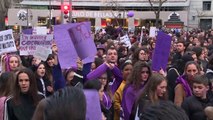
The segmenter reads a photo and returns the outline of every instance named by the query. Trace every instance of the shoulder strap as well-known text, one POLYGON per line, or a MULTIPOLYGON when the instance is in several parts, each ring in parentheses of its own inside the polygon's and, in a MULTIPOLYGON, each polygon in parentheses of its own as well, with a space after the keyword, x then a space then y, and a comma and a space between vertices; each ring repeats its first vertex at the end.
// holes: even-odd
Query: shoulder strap
POLYGON ((176 68, 171 68, 167 71, 173 70, 176 71, 177 75, 180 76, 180 75, 176 68))

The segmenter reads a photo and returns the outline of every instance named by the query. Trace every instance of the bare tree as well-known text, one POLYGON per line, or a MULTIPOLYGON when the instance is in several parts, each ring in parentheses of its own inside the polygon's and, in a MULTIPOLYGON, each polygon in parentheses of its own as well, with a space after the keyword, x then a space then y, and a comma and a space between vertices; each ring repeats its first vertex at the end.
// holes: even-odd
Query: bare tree
POLYGON ((156 17, 155 25, 158 29, 159 26, 160 14, 163 3, 167 2, 167 0, 148 0, 151 6, 151 8, 154 12, 156 17), (156 7, 152 4, 158 4, 158 6, 155 6, 158 8, 154 8, 156 7))

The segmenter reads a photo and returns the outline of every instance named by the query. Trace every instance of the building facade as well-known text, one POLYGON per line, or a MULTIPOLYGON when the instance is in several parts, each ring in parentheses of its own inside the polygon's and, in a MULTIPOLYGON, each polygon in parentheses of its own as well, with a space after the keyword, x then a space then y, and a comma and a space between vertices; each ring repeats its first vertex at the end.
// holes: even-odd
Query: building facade
POLYGON ((211 0, 191 0, 190 2, 189 19, 189 26, 192 27, 196 28, 198 27, 202 29, 206 29, 204 30, 210 29, 212 28, 213 20, 213 1, 211 0))
MULTIPOLYGON (((70 12, 72 17, 72 21, 76 21, 78 22, 87 20, 91 21, 93 29, 98 29, 106 26, 109 22, 117 26, 121 25, 129 29, 134 29, 138 27, 147 26, 145 27, 153 26, 155 22, 155 15, 153 10, 148 0, 88 0, 73 0, 68 1, 64 0, 63 3, 68 4, 72 1, 72 9, 70 12), (128 17, 127 14, 130 10, 134 12, 134 17, 128 17)), ((8 25, 12 26, 16 25, 23 26, 35 26, 46 25, 51 18, 51 25, 65 23, 67 19, 65 19, 61 10, 61 6, 62 0, 39 0, 41 1, 35 0, 24 0, 19 4, 13 5, 8 11, 8 25)), ((192 5, 201 4, 193 0, 167 0, 167 2, 163 3, 161 10, 160 17, 160 23, 163 25, 169 18, 171 14, 175 12, 179 15, 179 19, 184 22, 184 26, 191 27, 197 27, 197 22, 203 23, 204 18, 199 15, 195 15, 195 18, 193 15, 195 12, 191 6, 192 5)), ((157 0, 153 0, 152 4, 155 10, 158 8, 158 4, 157 0)), ((209 12, 205 11, 205 14, 213 14, 209 12)), ((204 19, 210 19, 208 16, 204 19)))

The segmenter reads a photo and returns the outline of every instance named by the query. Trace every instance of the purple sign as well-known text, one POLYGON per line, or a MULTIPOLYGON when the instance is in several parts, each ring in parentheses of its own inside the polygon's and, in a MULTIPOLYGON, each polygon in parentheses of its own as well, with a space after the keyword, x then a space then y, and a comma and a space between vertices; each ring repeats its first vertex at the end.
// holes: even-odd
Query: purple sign
POLYGON ((68 31, 69 29, 75 25, 75 24, 70 23, 72 24, 68 24, 56 25, 54 27, 54 35, 55 41, 57 45, 58 49, 58 56, 60 64, 62 69, 68 69, 72 67, 70 66, 77 66, 76 61, 78 56, 76 51, 69 34, 68 31))
POLYGON ((25 29, 21 31, 23 32, 21 33, 26 34, 32 34, 33 30, 34 29, 25 29))
POLYGON ((154 51, 154 53, 152 59, 152 70, 154 71, 158 71, 162 68, 165 72, 167 65, 170 52, 171 42, 172 39, 171 36, 168 35, 161 31, 159 31, 157 37, 156 45, 154 51))
POLYGON ((102 116, 100 104, 100 99, 97 91, 93 90, 84 90, 84 92, 86 99, 87 105, 86 116, 86 120, 101 120, 102 116))
POLYGON ((91 23, 89 22, 84 22, 80 23, 75 23, 75 25, 68 30, 72 41, 79 58, 85 63, 92 62, 94 61, 94 56, 95 56, 97 52, 96 47, 91 35, 91 28, 90 30, 91 23))

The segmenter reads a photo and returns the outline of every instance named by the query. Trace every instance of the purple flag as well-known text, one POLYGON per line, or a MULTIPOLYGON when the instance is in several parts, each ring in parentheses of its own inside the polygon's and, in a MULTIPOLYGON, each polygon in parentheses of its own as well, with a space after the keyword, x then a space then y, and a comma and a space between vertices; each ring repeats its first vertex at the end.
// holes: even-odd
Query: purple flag
POLYGON ((168 35, 161 31, 159 31, 157 37, 157 39, 156 44, 154 52, 152 59, 152 70, 154 71, 158 71, 162 68, 165 72, 167 66, 169 54, 170 54, 171 40, 172 40, 171 36, 168 35))
POLYGON ((86 97, 87 106, 86 115, 86 120, 101 120, 102 118, 102 114, 100 104, 100 99, 97 91, 93 90, 84 90, 84 93, 86 97))
POLYGON ((91 23, 89 22, 82 22, 80 23, 75 23, 68 31, 74 46, 78 55, 81 60, 83 60, 84 63, 93 62, 94 60, 94 56, 95 56, 97 52, 96 47, 91 35, 91 28, 90 30, 91 23))
POLYGON ((58 56, 60 64, 62 69, 68 69, 72 66, 77 66, 76 62, 77 60, 78 55, 77 54, 74 46, 73 45, 72 41, 69 35, 68 30, 73 26, 75 25, 71 23, 69 24, 55 25, 54 28, 54 33, 55 41, 57 45, 58 49, 58 56))

